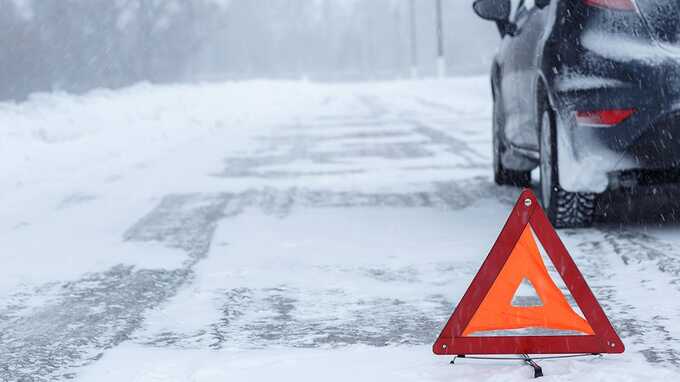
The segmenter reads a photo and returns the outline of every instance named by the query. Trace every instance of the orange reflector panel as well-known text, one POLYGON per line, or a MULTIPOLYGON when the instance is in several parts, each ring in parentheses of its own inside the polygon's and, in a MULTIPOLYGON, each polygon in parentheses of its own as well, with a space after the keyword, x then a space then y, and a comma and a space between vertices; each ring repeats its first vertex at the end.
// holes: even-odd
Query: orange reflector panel
POLYGON ((480 306, 463 332, 462 336, 468 336, 476 332, 530 328, 536 328, 577 331, 586 334, 594 334, 593 330, 586 320, 577 314, 571 307, 563 294, 551 278, 541 256, 529 226, 527 225, 504 266, 485 297, 480 306), (519 307, 511 305, 513 298, 523 279, 527 278, 533 284, 543 306, 519 307))

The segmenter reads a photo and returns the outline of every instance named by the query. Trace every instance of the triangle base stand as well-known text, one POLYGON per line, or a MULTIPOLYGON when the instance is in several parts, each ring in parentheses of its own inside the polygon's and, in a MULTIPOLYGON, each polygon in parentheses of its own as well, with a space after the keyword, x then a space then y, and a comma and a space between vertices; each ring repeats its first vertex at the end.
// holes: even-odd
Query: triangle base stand
POLYGON ((543 372, 541 367, 530 357, 526 354, 522 354, 521 356, 526 364, 533 368, 534 374, 534 378, 544 377, 543 376, 543 372))
POLYGON ((544 376, 542 367, 536 363, 536 360, 544 360, 568 358, 583 357, 593 356, 602 357, 602 354, 598 353, 591 353, 587 354, 574 354, 570 355, 548 356, 535 357, 533 358, 527 354, 522 354, 517 357, 491 357, 469 356, 463 354, 455 356, 450 362, 451 365, 455 364, 456 359, 462 358, 463 359, 488 360, 504 361, 511 360, 519 360, 533 369, 534 374, 534 378, 539 378, 544 376))

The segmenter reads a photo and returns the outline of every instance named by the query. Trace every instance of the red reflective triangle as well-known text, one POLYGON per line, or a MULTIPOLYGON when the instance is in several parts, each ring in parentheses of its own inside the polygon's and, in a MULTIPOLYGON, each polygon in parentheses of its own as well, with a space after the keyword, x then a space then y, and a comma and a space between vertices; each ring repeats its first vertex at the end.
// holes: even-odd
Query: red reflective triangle
MULTIPOLYGON (((433 346, 434 353, 440 355, 505 354, 559 354, 582 353, 623 353, 624 346, 567 250, 541 208, 535 195, 526 188, 521 194, 504 227, 486 259, 433 346), (476 314, 482 305, 489 305, 489 300, 484 300, 489 295, 494 295, 490 300, 498 302, 511 295, 494 284, 501 274, 510 274, 516 284, 518 279, 516 272, 502 272, 506 266, 511 266, 510 257, 516 255, 515 248, 533 241, 527 238, 527 224, 532 229, 585 317, 587 324, 581 325, 580 333, 593 333, 584 335, 504 336, 474 336, 470 333, 486 326, 492 327, 498 323, 470 323, 481 319, 476 314), (468 329, 469 324, 476 329, 468 329)), ((540 268, 544 266, 541 261, 532 271, 542 277, 540 268)), ((564 317, 553 317, 557 325, 564 324, 564 317)), ((501 308, 498 312, 508 311, 515 308, 501 308)), ((545 290, 549 293, 553 286, 547 285, 545 290)), ((509 322, 507 329, 513 329, 513 323, 509 322)), ((489 307, 485 306, 482 310, 486 309, 488 317, 489 307)), ((531 317, 526 317, 527 322, 531 322, 531 317)))

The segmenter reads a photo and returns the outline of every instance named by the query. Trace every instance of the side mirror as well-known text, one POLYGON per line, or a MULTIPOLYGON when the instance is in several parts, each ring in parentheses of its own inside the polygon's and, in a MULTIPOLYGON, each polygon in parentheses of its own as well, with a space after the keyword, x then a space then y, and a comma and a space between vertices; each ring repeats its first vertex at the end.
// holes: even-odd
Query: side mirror
POLYGON ((510 0, 476 0, 473 4, 473 8, 476 14, 482 19, 504 23, 508 21, 511 11, 511 4, 510 0))

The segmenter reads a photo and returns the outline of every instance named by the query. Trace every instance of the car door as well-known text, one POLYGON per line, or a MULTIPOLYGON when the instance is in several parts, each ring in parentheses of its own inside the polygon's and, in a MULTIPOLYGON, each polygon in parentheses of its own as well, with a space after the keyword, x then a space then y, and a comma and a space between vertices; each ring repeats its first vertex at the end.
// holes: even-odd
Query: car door
MULTIPOLYGON (((502 39, 499 54, 499 61, 503 110, 505 118, 504 133, 504 140, 516 146, 521 140, 519 137, 520 132, 519 123, 520 114, 518 97, 519 91, 518 63, 519 43, 520 36, 514 33, 505 33, 502 39)), ((516 19, 521 6, 523 6, 523 0, 511 0, 511 13, 509 19, 510 24, 515 25, 516 19)))
POLYGON ((537 117, 537 98, 536 93, 538 76, 541 60, 540 54, 541 52, 540 45, 542 41, 548 12, 548 7, 541 9, 535 6, 534 0, 519 0, 513 21, 516 27, 512 37, 512 44, 509 64, 510 78, 509 85, 514 99, 513 104, 514 110, 507 127, 506 135, 510 142, 517 147, 533 150, 538 150, 537 117))

